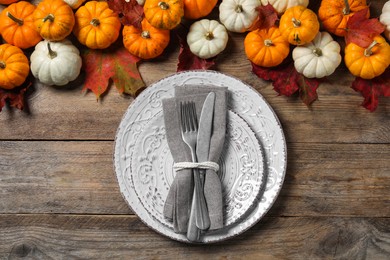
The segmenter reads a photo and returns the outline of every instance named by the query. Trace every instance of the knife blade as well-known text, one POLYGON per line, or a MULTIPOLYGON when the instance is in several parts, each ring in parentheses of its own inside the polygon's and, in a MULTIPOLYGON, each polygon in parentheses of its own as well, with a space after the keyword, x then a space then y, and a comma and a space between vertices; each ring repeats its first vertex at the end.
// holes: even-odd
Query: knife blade
POLYGON ((200 117, 199 124, 197 139, 196 154, 199 162, 208 161, 210 144, 213 118, 214 114, 215 94, 214 92, 210 92, 207 96, 204 102, 201 113, 200 117))

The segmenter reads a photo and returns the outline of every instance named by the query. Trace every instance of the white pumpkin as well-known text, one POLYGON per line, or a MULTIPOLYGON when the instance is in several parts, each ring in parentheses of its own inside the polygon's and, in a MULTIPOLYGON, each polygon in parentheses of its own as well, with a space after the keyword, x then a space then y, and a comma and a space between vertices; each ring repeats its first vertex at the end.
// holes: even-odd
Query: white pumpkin
POLYGON ((76 9, 80 7, 86 0, 64 0, 64 2, 65 2, 74 9, 76 9))
POLYGON ((221 24, 215 20, 202 19, 192 24, 187 35, 187 42, 192 53, 201 58, 206 59, 210 58, 215 56, 221 52, 225 49, 228 41, 228 34, 225 27, 221 24))
MULTIPOLYGON (((143 6, 145 2, 145 0, 136 0, 138 4, 143 6)), ((126 2, 129 2, 129 0, 126 0, 126 2)))
POLYGON ((390 1, 387 1, 384 5, 382 9, 382 13, 380 16, 380 22, 386 26, 386 28, 384 33, 387 39, 390 40, 390 1))
POLYGON ((340 54, 340 46, 337 42, 333 40, 330 34, 326 32, 319 32, 316 36, 314 40, 310 43, 300 46, 295 47, 292 53, 293 58, 295 67, 297 71, 303 75, 308 78, 320 78, 331 75, 339 65, 341 62, 342 58, 340 54))
POLYGON ((31 68, 32 74, 44 84, 62 86, 76 79, 80 73, 82 62, 79 51, 69 40, 64 40, 60 42, 50 42, 45 40, 38 43, 35 47, 35 49, 30 58, 31 62, 31 68))
POLYGON ((259 14, 256 9, 260 4, 259 0, 223 0, 219 7, 219 18, 221 22, 226 28, 228 30, 234 32, 244 32, 248 30, 256 20, 259 14))
POLYGON ((307 7, 309 3, 309 0, 261 0, 261 4, 264 5, 271 4, 278 13, 279 14, 280 14, 284 13, 287 9, 292 7, 294 6, 301 5, 307 7))

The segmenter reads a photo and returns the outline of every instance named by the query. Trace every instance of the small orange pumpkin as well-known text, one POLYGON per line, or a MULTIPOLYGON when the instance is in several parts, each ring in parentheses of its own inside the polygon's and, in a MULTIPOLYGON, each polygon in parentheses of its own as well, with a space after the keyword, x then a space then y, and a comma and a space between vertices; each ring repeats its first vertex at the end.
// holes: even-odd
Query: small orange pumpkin
POLYGON ((12 4, 3 10, 0 15, 0 31, 3 38, 6 42, 13 45, 24 49, 32 47, 36 45, 42 39, 38 32, 35 29, 33 19, 33 13, 35 9, 34 5, 28 2, 24 1, 20 1, 20 2, 12 4))
POLYGON ((123 33, 123 42, 126 49, 132 54, 140 58, 145 59, 151 59, 156 57, 160 55, 164 50, 167 46, 170 40, 170 32, 167 30, 158 29, 150 25, 150 23, 144 18, 141 24, 142 30, 138 29, 132 25, 124 26, 123 33))
POLYGON ((174 28, 179 24, 184 13, 183 0, 146 0, 144 7, 144 11, 145 17, 152 26, 159 29, 170 30, 174 28))
POLYGON ((280 30, 276 27, 272 27, 268 29, 258 29, 247 34, 244 41, 245 52, 249 60, 255 64, 259 66, 266 67, 271 67, 279 65, 288 55, 290 50, 288 41, 281 35, 280 30))
POLYGON ((210 14, 213 9, 216 5, 218 1, 219 0, 184 0, 184 17, 188 19, 196 19, 207 16, 209 14, 210 14))
POLYGON ((27 77, 29 73, 29 62, 27 58, 21 49, 15 46, 8 44, 2 44, 0 47, 0 87, 4 89, 12 89, 19 86, 23 84, 27 77))
POLYGON ((83 6, 78 9, 75 15, 76 22, 73 31, 79 42, 91 49, 103 49, 108 47, 117 40, 120 32, 121 24, 117 14, 111 10, 106 2, 89 1, 83 6))
POLYGON ((378 76, 382 74, 390 64, 390 46, 382 36, 376 36, 371 44, 368 48, 363 48, 354 43, 350 43, 346 46, 345 51, 345 55, 344 59, 347 67, 354 76, 360 77, 366 79, 371 79, 378 76))
POLYGON ((20 0, 0 0, 0 4, 3 5, 8 5, 16 2, 20 0))
MULTIPOLYGON (((346 36, 346 31, 347 23, 350 17, 356 12, 368 8, 365 0, 322 0, 321 5, 318 11, 318 16, 322 24, 327 31, 332 33, 338 36, 346 36)), ((369 12, 367 12, 367 19, 369 16, 369 12)))
POLYGON ((319 31, 319 22, 315 13, 311 10, 303 6, 295 6, 286 10, 286 11, 281 17, 279 25, 280 30, 283 36, 287 39, 290 44, 297 45, 302 45, 311 42, 315 37, 319 31))
POLYGON ((66 3, 62 0, 44 0, 39 3, 33 14, 34 18, 34 23, 37 30, 42 37, 43 38, 50 41, 60 41, 66 38, 72 31, 75 21, 74 14, 72 8, 66 3))

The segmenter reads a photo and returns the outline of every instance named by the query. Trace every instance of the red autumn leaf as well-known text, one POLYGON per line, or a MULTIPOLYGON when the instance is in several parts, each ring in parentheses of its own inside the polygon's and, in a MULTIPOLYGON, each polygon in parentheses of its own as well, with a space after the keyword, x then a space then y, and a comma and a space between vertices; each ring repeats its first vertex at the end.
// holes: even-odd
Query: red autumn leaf
POLYGON ((200 58, 192 53, 186 41, 186 40, 179 36, 180 46, 180 50, 178 58, 177 72, 189 70, 206 69, 208 69, 212 67, 215 63, 215 58, 205 59, 200 58))
POLYGON ((316 91, 321 81, 320 79, 309 79, 305 77, 301 74, 297 72, 294 66, 293 61, 273 68, 266 68, 258 66, 252 63, 252 71, 260 78, 266 80, 271 81, 275 91, 280 94, 278 95, 291 96, 296 93, 298 93, 302 101, 308 106, 318 99, 318 96, 316 91))
POLYGON ((345 37, 346 44, 353 43, 358 45, 363 48, 367 48, 372 42, 374 37, 381 34, 385 30, 385 26, 379 22, 377 18, 368 19, 368 7, 355 13, 350 17, 347 23, 347 27, 346 29, 347 33, 345 37))
POLYGON ((14 107, 20 110, 23 110, 24 106, 24 97, 25 93, 27 90, 32 84, 32 82, 28 79, 23 85, 15 89, 9 90, 1 89, 0 87, 0 111, 1 113, 2 109, 7 103, 8 102, 11 107, 14 107))
POLYGON ((262 5, 259 6, 255 9, 258 11, 259 15, 256 22, 255 23, 251 28, 251 30, 260 29, 267 29, 275 25, 279 18, 277 13, 273 6, 270 4, 268 4, 264 6, 262 5))
POLYGON ((364 107, 372 112, 375 111, 378 105, 380 96, 390 97, 390 68, 388 68, 383 74, 373 79, 369 80, 364 79, 356 77, 351 87, 356 91, 361 93, 364 98, 362 105, 364 107))
POLYGON ((103 50, 95 50, 87 49, 82 52, 83 63, 83 67, 86 73, 86 76, 84 84, 83 91, 88 89, 94 92, 98 99, 107 89, 109 84, 109 79, 111 78, 119 92, 129 94, 134 96, 138 94, 139 92, 145 85, 140 75, 137 67, 137 63, 140 59, 130 54, 125 48, 121 47, 122 48, 111 48, 103 50))
POLYGON ((117 13, 123 25, 132 25, 136 27, 137 28, 141 28, 141 22, 144 16, 143 8, 142 6, 138 4, 136 0, 107 0, 107 2, 109 6, 113 11, 117 13))

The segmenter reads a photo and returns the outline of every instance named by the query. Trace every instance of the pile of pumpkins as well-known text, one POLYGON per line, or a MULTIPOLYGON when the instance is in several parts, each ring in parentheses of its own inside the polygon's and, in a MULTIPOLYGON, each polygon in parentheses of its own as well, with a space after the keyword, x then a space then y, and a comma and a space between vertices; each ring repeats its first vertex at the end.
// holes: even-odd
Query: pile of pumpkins
MULTIPOLYGON (((365 0, 322 0, 318 15, 308 8, 309 0, 222 0, 219 6, 219 21, 204 19, 215 7, 219 0, 136 0, 144 8, 144 16, 140 28, 130 25, 123 26, 122 34, 124 47, 132 54, 143 59, 152 59, 162 54, 170 40, 170 31, 179 25, 182 19, 196 20, 190 27, 187 37, 187 42, 192 53, 204 59, 215 57, 225 49, 228 41, 228 31, 247 34, 244 41, 245 53, 249 60, 258 66, 274 67, 283 62, 290 52, 290 45, 296 46, 293 50, 294 65, 298 72, 309 78, 320 78, 332 74, 341 62, 340 46, 330 35, 345 36, 346 23, 353 13, 368 7, 365 0), (265 29, 255 29, 260 21, 257 6, 271 4, 280 17, 279 25, 265 29), (326 31, 320 32, 320 21, 326 31)), ((79 51, 67 38, 72 32, 80 43, 91 49, 103 49, 109 47, 119 36, 122 26, 118 16, 105 1, 65 0, 44 0, 35 5, 27 1, 9 0, 0 0, 0 4, 9 5, 0 13, 0 33, 5 43, 0 46, 0 86, 5 89, 12 89, 22 84, 31 70, 32 74, 43 83, 49 85, 64 85, 78 77, 82 63, 79 51), (22 50, 35 47, 29 61, 22 50)), ((377 36, 368 48, 362 48, 352 42, 345 47, 345 63, 353 75, 368 79, 378 76, 390 65, 390 46, 383 37, 377 36)), ((390 0, 383 7, 380 21, 387 26, 386 36, 390 38, 390 0)))
MULTIPOLYGON (((365 0, 322 0, 319 8, 318 15, 308 8, 309 0, 260 0, 263 5, 270 3, 280 16, 279 25, 268 29, 258 29, 250 32, 246 35, 244 43, 246 56, 255 64, 264 67, 274 67, 282 63, 290 51, 290 45, 294 46, 292 56, 296 70, 308 78, 322 78, 332 74, 342 61, 340 45, 332 38, 331 34, 342 37, 346 35, 347 22, 352 15, 358 11, 368 8, 365 0), (325 30, 320 33, 320 22, 325 30)), ((390 46, 382 36, 376 36, 368 48, 363 48, 354 43, 349 43, 344 50, 344 61, 350 72, 355 76, 367 79, 371 79, 382 74, 390 64, 390 46)), ((247 11, 252 10, 257 1, 223 0, 220 9, 220 18, 223 22, 221 11, 224 1, 235 2, 235 6, 229 5, 230 10, 237 10, 229 17, 231 21, 235 15, 237 20, 249 19, 246 26, 235 28, 235 31, 246 31, 251 29, 252 24, 256 22, 256 14, 246 15, 240 10, 245 9, 243 3, 248 3, 247 11)), ((390 1, 387 1, 383 8, 380 20, 386 27, 386 36, 390 41, 390 1)), ((229 26, 234 25, 234 22, 230 22, 229 26)))

